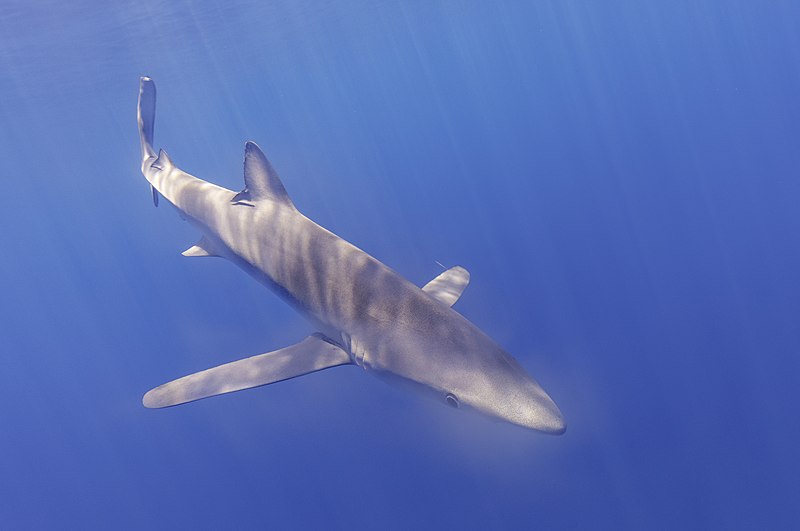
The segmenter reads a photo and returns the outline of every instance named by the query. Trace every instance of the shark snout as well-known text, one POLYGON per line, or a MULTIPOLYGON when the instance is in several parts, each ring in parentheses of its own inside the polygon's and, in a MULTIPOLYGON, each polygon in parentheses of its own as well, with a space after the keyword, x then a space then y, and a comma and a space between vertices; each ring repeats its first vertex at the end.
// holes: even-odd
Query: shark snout
POLYGON ((502 413, 506 420, 526 428, 556 435, 563 434, 566 430, 566 422, 563 415, 557 405, 535 380, 525 376, 523 384, 519 386, 502 413))
MULTIPOLYGON (((492 418, 529 429, 557 435, 563 434, 566 430, 566 422, 559 408, 547 393, 527 371, 502 351, 498 349, 495 365, 487 363, 479 370, 472 369, 472 378, 454 382, 445 387, 447 404, 457 407, 461 406, 476 410, 492 418)), ((465 368, 462 372, 469 372, 469 368, 465 368)))
POLYGON ((525 426, 534 429, 547 433, 558 435, 563 434, 566 430, 566 422, 560 410, 550 397, 545 394, 544 399, 538 398, 535 406, 529 415, 529 421, 525 426))

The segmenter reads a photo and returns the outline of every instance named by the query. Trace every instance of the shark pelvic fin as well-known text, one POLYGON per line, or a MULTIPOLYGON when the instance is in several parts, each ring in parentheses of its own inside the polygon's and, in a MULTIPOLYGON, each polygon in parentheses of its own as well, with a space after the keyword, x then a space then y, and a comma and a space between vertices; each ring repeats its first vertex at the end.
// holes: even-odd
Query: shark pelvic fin
POLYGON ((214 246, 204 235, 197 244, 189 248, 182 253, 183 256, 192 257, 216 257, 221 256, 214 250, 214 246))
POLYGON ((244 170, 245 189, 234 197, 232 202, 253 201, 267 199, 295 208, 286 191, 278 175, 262 151, 254 142, 248 141, 245 147, 244 170))
POLYGON ((161 408, 185 403, 204 398, 274 383, 324 369, 351 363, 350 357, 344 350, 315 334, 290 347, 225 364, 172 381, 155 388, 144 395, 143 406, 150 408, 161 408))
POLYGON ((455 266, 443 272, 424 286, 422 290, 451 307, 458 300, 469 283, 470 275, 467 270, 459 266, 455 266))

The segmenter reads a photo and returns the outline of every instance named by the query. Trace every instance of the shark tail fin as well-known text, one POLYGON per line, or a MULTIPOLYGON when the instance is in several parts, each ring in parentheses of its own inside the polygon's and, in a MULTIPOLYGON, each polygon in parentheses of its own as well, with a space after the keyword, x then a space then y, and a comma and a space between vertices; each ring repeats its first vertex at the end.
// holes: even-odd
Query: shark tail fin
POLYGON ((155 85, 152 79, 148 77, 141 77, 138 104, 138 110, 137 114, 142 156, 142 167, 144 172, 146 162, 150 159, 154 159, 156 156, 153 146, 153 140, 155 113, 156 97, 156 90, 155 85))

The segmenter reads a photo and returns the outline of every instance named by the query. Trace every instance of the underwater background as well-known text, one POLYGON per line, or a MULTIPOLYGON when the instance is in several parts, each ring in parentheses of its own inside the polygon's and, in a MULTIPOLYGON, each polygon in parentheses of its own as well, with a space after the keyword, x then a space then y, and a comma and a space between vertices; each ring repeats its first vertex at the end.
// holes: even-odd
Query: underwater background
POLYGON ((800 3, 793 1, 505 1, 72 2, 4 0, 0 5, 0 279, 0 529, 784 529, 800 527, 800 385, 800 356, 800 207, 800 3), (282 383, 165 410, 145 410, 142 393, 175 377, 298 342, 314 329, 279 299, 226 261, 186 259, 179 254, 200 236, 168 207, 155 208, 140 169, 135 103, 141 75, 152 76, 159 88, 155 140, 183 170, 234 190, 242 188, 243 142, 254 139, 267 152, 299 210, 421 286, 452 264, 467 267, 473 280, 456 308, 516 357, 557 402, 568 423, 565 436, 547 436, 450 409, 386 385, 353 367, 336 368, 282 383))

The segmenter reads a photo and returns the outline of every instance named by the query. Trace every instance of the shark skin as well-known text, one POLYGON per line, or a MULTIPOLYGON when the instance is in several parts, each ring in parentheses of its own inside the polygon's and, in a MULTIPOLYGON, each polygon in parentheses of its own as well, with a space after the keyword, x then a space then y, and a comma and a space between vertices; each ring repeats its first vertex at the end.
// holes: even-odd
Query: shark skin
POLYGON ((449 406, 476 411, 492 418, 542 432, 561 435, 567 427, 558 406, 520 364, 467 319, 451 308, 468 284, 470 274, 459 266, 446 271, 421 289, 373 257, 310 220, 294 206, 273 167, 255 143, 245 144, 245 189, 237 193, 190 175, 177 168, 162 149, 157 155, 152 146, 156 95, 154 82, 145 76, 140 82, 138 117, 142 154, 142 172, 152 188, 154 203, 163 198, 203 234, 200 242, 183 253, 187 256, 219 256, 231 261, 282 298, 308 319, 317 332, 296 345, 190 375, 157 387, 143 397, 145 407, 167 407, 215 395, 265 385, 338 365, 353 364, 385 380, 406 384, 449 406))

